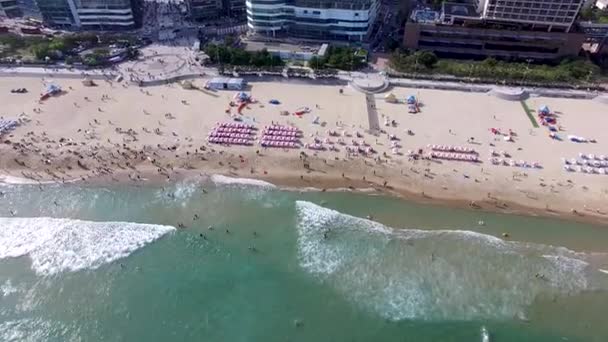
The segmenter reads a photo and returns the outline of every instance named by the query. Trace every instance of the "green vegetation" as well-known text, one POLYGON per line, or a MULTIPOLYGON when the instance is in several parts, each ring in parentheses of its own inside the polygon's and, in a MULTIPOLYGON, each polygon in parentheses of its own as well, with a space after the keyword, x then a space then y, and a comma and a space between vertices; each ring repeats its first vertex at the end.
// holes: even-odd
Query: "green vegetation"
POLYGON ((593 81, 600 73, 599 67, 589 61, 577 59, 565 59, 557 65, 539 65, 528 63, 499 61, 493 58, 488 58, 483 61, 467 61, 439 59, 431 52, 425 51, 419 51, 412 53, 395 52, 391 57, 389 66, 396 71, 408 73, 450 75, 460 77, 465 77, 493 81, 505 81, 547 83, 581 83, 593 81))
POLYGON ((530 120, 533 126, 533 127, 538 128, 539 126, 532 112, 532 111, 524 100, 520 101, 523 108, 526 114, 530 120))
POLYGON ((349 47, 341 47, 329 46, 329 47, 325 56, 320 58, 318 57, 314 57, 309 60, 308 65, 313 69, 323 69, 330 68, 350 71, 360 69, 366 65, 367 52, 363 49, 357 49, 349 47))
POLYGON ((20 58, 26 56, 31 56, 29 49, 31 46, 39 43, 45 41, 45 38, 39 37, 22 37, 15 34, 2 34, 0 37, 0 58, 9 57, 16 57, 20 58))
POLYGON ((271 55, 266 49, 260 51, 250 52, 240 48, 231 47, 224 45, 209 44, 204 47, 204 51, 209 57, 210 61, 214 64, 224 64, 236 66, 253 66, 262 68, 269 67, 283 66, 284 64, 280 57, 271 55))
POLYGON ((102 64, 109 55, 111 51, 106 46, 113 44, 122 47, 127 48, 127 57, 133 57, 137 55, 137 50, 131 47, 137 42, 137 38, 131 35, 119 34, 111 34, 100 36, 90 33, 78 33, 49 38, 40 36, 36 37, 22 36, 11 34, 0 36, 0 58, 9 57, 20 59, 31 62, 50 61, 64 61, 68 64, 72 64, 78 62, 82 62, 87 65, 94 66, 102 64), (79 52, 86 49, 98 47, 96 46, 101 46, 85 56, 80 56, 79 52))
POLYGON ((608 12, 599 9, 593 6, 588 7, 584 8, 580 11, 579 19, 583 21, 588 21, 605 24, 608 23, 608 12))

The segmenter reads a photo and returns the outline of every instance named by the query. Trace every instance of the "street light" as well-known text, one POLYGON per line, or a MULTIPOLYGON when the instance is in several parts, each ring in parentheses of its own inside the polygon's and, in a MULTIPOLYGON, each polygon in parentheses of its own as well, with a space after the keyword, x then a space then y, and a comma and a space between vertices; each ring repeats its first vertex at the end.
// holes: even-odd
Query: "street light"
POLYGON ((526 69, 523 75, 522 79, 522 83, 524 82, 528 72, 529 72, 529 67, 530 63, 534 60, 532 59, 526 59, 527 62, 526 69))

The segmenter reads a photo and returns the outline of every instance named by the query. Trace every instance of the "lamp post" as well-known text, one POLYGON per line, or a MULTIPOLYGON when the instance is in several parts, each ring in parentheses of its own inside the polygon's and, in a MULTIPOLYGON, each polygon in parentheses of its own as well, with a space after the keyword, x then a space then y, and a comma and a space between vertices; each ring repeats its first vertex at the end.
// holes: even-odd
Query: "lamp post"
POLYGON ((526 69, 524 72, 522 79, 522 83, 524 82, 528 72, 529 72, 529 67, 530 63, 534 60, 532 59, 526 59, 527 62, 526 69))

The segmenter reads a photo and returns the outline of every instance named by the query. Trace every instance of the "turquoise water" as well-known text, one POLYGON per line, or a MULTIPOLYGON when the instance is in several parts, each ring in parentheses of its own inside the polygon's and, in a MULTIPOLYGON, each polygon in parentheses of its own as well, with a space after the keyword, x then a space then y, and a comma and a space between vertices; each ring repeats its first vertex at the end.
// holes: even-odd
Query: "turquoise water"
POLYGON ((607 341, 608 337, 605 315, 608 304, 608 276, 596 270, 608 267, 608 228, 546 219, 493 214, 423 205, 382 197, 345 193, 300 193, 253 186, 212 184, 207 181, 190 180, 164 186, 110 186, 106 187, 5 185, 0 218, 0 341, 388 341, 482 341, 481 327, 488 329, 491 341, 607 341), (502 232, 509 232, 513 241, 498 239, 502 232), (183 222, 187 229, 173 229, 183 222), (376 222, 365 220, 371 214, 376 222))

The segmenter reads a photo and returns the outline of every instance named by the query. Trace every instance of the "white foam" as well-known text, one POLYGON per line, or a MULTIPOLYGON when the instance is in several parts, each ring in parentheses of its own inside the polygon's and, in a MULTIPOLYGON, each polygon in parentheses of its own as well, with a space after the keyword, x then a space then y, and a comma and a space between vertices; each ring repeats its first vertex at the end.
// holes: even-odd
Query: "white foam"
POLYGON ((36 184, 53 184, 56 182, 50 181, 38 181, 30 179, 18 177, 7 175, 0 175, 0 183, 17 185, 36 184))
POLYGON ((72 272, 87 269, 94 269, 102 265, 130 255, 134 251, 155 240, 175 229, 174 227, 157 225, 122 222, 97 222, 68 219, 48 218, 0 218, 0 259, 11 258, 28 255, 32 261, 32 268, 38 275, 50 275, 66 271, 72 272))
POLYGON ((237 178, 224 176, 222 175, 215 174, 211 176, 211 181, 216 184, 225 185, 242 185, 262 187, 271 188, 277 188, 274 184, 264 181, 260 180, 245 178, 237 178))
MULTIPOLYGON (((31 185, 52 184, 56 184, 60 182, 54 181, 41 181, 25 178, 8 175, 0 175, 0 184, 21 185, 31 185)), ((63 183, 71 183, 79 181, 81 179, 72 179, 63 181, 63 183)))
POLYGON ((537 296, 545 294, 554 295, 577 292, 588 288, 587 272, 589 264, 583 260, 584 256, 564 248, 528 243, 505 241, 496 237, 471 231, 445 230, 393 229, 382 224, 348 215, 307 202, 296 201, 298 242, 298 257, 300 266, 356 303, 392 320, 411 319, 455 319, 459 320, 512 318, 519 315, 525 317, 525 310, 537 296))
POLYGON ((19 292, 19 288, 15 287, 12 283, 10 279, 7 279, 4 284, 3 283, 0 287, 0 293, 1 293, 3 297, 9 296, 15 293, 19 292))

